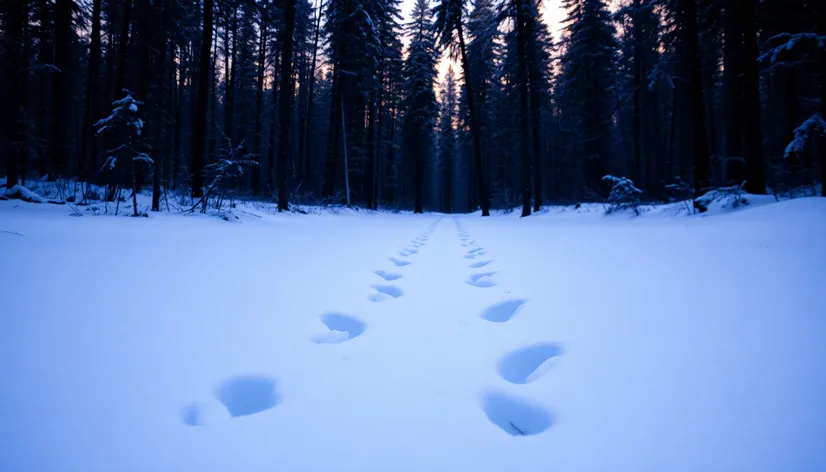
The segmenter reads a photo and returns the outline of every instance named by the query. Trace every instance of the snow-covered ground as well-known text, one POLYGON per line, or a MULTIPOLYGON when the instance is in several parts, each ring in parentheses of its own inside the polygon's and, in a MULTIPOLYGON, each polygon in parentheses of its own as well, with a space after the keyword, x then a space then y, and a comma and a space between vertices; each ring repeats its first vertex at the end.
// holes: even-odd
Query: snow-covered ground
POLYGON ((824 471, 826 461, 826 198, 806 198, 700 218, 651 211, 639 218, 590 212, 549 211, 531 218, 343 213, 307 215, 243 211, 240 221, 163 213, 147 218, 100 216, 72 217, 68 207, 0 200, 0 470, 77 472, 342 471, 556 471, 569 472, 824 471))

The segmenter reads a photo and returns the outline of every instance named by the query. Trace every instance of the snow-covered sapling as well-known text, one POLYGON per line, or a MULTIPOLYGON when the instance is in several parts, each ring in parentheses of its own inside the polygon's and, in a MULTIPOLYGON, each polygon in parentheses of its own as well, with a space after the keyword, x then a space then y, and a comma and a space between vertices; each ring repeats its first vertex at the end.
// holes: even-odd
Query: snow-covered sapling
POLYGON ((119 178, 117 182, 118 192, 122 184, 122 172, 127 165, 131 171, 131 179, 134 216, 140 216, 137 204, 137 183, 136 172, 137 164, 153 164, 152 160, 144 150, 142 133, 145 124, 139 116, 139 111, 143 103, 134 99, 129 91, 124 89, 124 97, 112 103, 112 113, 107 117, 100 120, 94 125, 98 136, 107 133, 113 135, 115 146, 107 151, 102 171, 107 172, 116 171, 119 178))
POLYGON ((748 205, 748 200, 744 189, 745 181, 740 184, 727 187, 722 187, 711 190, 696 198, 694 202, 694 207, 701 213, 707 211, 710 205, 715 202, 721 202, 723 208, 739 208, 737 207, 748 205))
POLYGON ((613 212, 629 209, 633 211, 635 215, 639 215, 640 198, 643 192, 635 186, 632 180, 624 177, 618 177, 611 175, 606 175, 601 180, 612 185, 608 200, 611 206, 605 212, 609 214, 613 212))
POLYGON ((202 198, 187 211, 192 211, 202 204, 202 212, 206 211, 208 199, 215 196, 215 207, 219 211, 230 190, 244 174, 245 166, 259 165, 256 161, 252 159, 253 155, 245 153, 243 140, 238 146, 234 146, 230 139, 226 137, 226 143, 223 149, 223 154, 222 158, 206 166, 204 173, 208 180, 207 189, 202 198))

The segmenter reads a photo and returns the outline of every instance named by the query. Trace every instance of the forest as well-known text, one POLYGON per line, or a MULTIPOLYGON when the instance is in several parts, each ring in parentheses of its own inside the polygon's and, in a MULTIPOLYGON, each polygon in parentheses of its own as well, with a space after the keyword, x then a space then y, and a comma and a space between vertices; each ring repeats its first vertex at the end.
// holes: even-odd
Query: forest
POLYGON ((169 194, 183 196, 194 210, 230 197, 273 201, 283 211, 295 203, 456 213, 519 208, 525 216, 545 205, 625 199, 662 202, 694 199, 713 189, 734 188, 753 194, 826 194, 826 141, 826 2, 814 0, 576 0, 543 3, 532 0, 206 0, 13 0, 0 2, 0 158, 8 192, 31 181, 59 182, 82 189, 82 202, 135 198, 136 193, 152 191, 151 211, 168 209, 169 194), (548 7, 563 8, 566 16, 556 32, 546 20, 548 7))

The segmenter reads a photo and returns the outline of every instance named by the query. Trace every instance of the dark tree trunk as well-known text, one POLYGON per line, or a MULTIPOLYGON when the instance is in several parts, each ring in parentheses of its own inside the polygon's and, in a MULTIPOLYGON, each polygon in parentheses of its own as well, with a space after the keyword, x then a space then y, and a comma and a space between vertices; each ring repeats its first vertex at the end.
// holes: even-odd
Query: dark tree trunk
MULTIPOLYGON (((238 31, 237 10, 237 4, 232 10, 232 16, 227 18, 227 31, 232 26, 232 39, 231 46, 232 52, 230 57, 230 45, 226 45, 226 64, 225 68, 226 72, 225 79, 225 127, 224 132, 227 138, 234 144, 235 135, 234 130, 234 122, 235 90, 237 70, 237 35, 238 31)), ((224 37, 229 39, 229 33, 227 32, 224 37)))
POLYGON ((524 4, 527 0, 516 0, 516 16, 515 27, 517 35, 518 49, 517 53, 518 59, 518 85, 520 100, 520 135, 522 159, 522 217, 529 216, 531 212, 531 175, 532 153, 528 120, 529 110, 527 58, 528 40, 527 12, 525 11, 529 6, 524 4))
POLYGON ((744 127, 743 131, 746 166, 746 191, 755 194, 766 194, 766 181, 764 163, 762 130, 760 123, 761 111, 759 91, 758 50, 755 21, 756 0, 744 0, 742 4, 743 11, 742 20, 742 29, 744 41, 744 55, 743 96, 744 102, 742 119, 744 127))
POLYGON ((725 43, 724 50, 724 73, 725 121, 725 132, 726 182, 737 184, 742 182, 745 177, 742 163, 744 138, 743 134, 744 102, 744 67, 747 62, 754 61, 756 67, 756 57, 744 56, 744 36, 743 25, 744 3, 749 0, 726 0, 724 18, 725 43))
POLYGON ((644 47, 643 42, 641 13, 642 5, 641 0, 634 0, 632 5, 633 9, 633 45, 634 49, 633 68, 633 88, 634 86, 632 123, 633 129, 633 161, 631 171, 632 180, 641 185, 643 163, 642 160, 642 131, 641 123, 643 84, 643 65, 642 56, 644 47))
POLYGON ((697 20, 696 0, 680 0, 682 8, 682 22, 681 26, 686 39, 685 60, 690 66, 690 76, 688 82, 692 111, 693 157, 693 171, 695 195, 699 196, 709 185, 710 169, 705 107, 703 91, 702 66, 700 54, 699 34, 697 20))
POLYGON ((337 67, 334 71, 331 98, 331 109, 328 140, 328 147, 325 165, 324 194, 327 199, 332 198, 335 191, 338 160, 338 140, 341 120, 342 104, 341 96, 342 90, 342 76, 337 67))
POLYGON ((164 84, 166 80, 167 52, 169 45, 167 35, 169 23, 167 19, 171 14, 168 7, 169 0, 157 0, 159 4, 155 8, 155 13, 153 17, 160 26, 160 30, 156 35, 154 42, 157 66, 153 79, 154 88, 153 93, 156 104, 152 105, 154 110, 152 126, 154 130, 153 135, 153 182, 152 211, 160 211, 161 186, 165 157, 166 128, 163 123, 163 119, 167 104, 164 84))
POLYGON ((260 31, 260 42, 259 46, 256 97, 256 115, 254 141, 254 150, 258 164, 252 168, 252 185, 253 195, 257 196, 260 194, 261 182, 261 167, 263 163, 261 158, 262 150, 262 119, 264 80, 266 53, 267 31, 267 24, 265 19, 263 19, 264 14, 262 11, 262 19, 260 31))
POLYGON ((543 201, 542 156, 541 123, 541 100, 543 85, 539 65, 539 44, 537 44, 537 19, 533 17, 528 17, 529 33, 529 71, 531 119, 532 125, 533 155, 534 197, 534 211, 540 211, 543 201))
POLYGON ((19 178, 20 163, 24 161, 24 132, 21 114, 24 102, 24 89, 26 77, 22 72, 25 63, 24 50, 24 33, 27 17, 25 2, 19 2, 13 1, 7 11, 8 18, 4 30, 7 41, 7 48, 4 55, 6 62, 4 69, 6 73, 4 84, 5 89, 4 93, 8 94, 8 103, 3 107, 6 114, 6 130, 10 147, 6 160, 7 190, 17 185, 19 178))
POLYGON ((129 35, 131 23, 132 5, 132 0, 126 0, 124 7, 124 15, 121 26, 120 38, 116 76, 115 83, 115 87, 112 98, 114 99, 122 97, 122 92, 126 85, 126 75, 129 41, 129 35))
POLYGON ((292 89, 292 62, 296 7, 296 0, 285 0, 284 29, 281 40, 282 48, 280 87, 282 95, 279 105, 279 123, 280 127, 277 181, 278 193, 278 211, 289 211, 287 180, 287 163, 291 154, 290 140, 292 100, 293 96, 292 89))
MULTIPOLYGON (((820 108, 821 118, 826 119, 826 48, 821 47, 819 53, 820 97, 820 108)), ((821 185, 821 196, 826 198, 826 133, 820 135, 818 149, 820 161, 821 173, 820 177, 821 185)), ((826 7, 821 4, 818 10, 818 17, 817 28, 819 35, 826 36, 826 7)))
POLYGON ((275 192, 275 153, 277 148, 278 112, 278 102, 279 92, 277 89, 277 71, 279 70, 280 50, 281 47, 278 41, 275 48, 273 71, 272 95, 271 100, 271 114, 269 140, 270 144, 268 152, 267 163, 267 170, 265 187, 268 192, 275 192))
POLYGON ((86 96, 85 100, 81 158, 82 165, 81 178, 88 180, 96 171, 98 167, 97 152, 97 141, 94 134, 93 126, 100 113, 98 105, 99 92, 99 83, 101 52, 101 0, 94 0, 91 22, 91 32, 86 96))
POLYGON ((56 0, 54 6, 55 67, 61 72, 53 79, 52 112, 52 135, 50 144, 51 150, 49 173, 49 180, 55 180, 69 170, 69 154, 71 121, 72 74, 70 70, 72 63, 71 36, 73 0, 56 0))
MULTIPOLYGON (((374 162, 375 149, 377 145, 375 136, 376 120, 376 102, 375 91, 371 91, 369 95, 367 118, 368 127, 366 139, 367 140, 366 153, 366 158, 364 164, 364 184, 363 189, 366 206, 371 209, 373 208, 374 170, 373 162, 374 162)), ((379 75, 382 73, 379 70, 379 75)))
POLYGON ((457 32, 459 41, 462 64, 465 78, 464 80, 469 112, 472 138, 474 151, 474 160, 477 174, 478 192, 480 203, 482 210, 482 216, 489 216, 490 201, 487 189, 484 172, 482 165, 481 134, 481 121, 477 113, 472 85, 470 65, 467 55, 464 33, 461 22, 459 22, 457 32))
POLYGON ((210 69, 210 61, 213 21, 213 0, 204 0, 202 42, 200 51, 199 72, 197 87, 197 108, 192 136, 192 185, 191 194, 193 198, 201 198, 203 194, 203 188, 204 152, 205 140, 208 88, 210 69))
POLYGON ((307 96, 307 105, 304 126, 304 142, 301 144, 302 148, 299 152, 300 156, 304 156, 304 177, 307 182, 312 182, 313 178, 311 162, 312 158, 312 135, 311 131, 315 80, 317 53, 319 40, 322 11, 324 4, 320 1, 317 14, 314 39, 313 46, 312 61, 309 66, 309 80, 307 96))

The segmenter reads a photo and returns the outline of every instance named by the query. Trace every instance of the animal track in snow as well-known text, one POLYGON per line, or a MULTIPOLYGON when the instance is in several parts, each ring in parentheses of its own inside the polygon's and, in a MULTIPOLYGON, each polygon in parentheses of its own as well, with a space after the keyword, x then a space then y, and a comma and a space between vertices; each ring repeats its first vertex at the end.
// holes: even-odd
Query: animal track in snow
POLYGON ((478 255, 474 253, 469 253, 471 254, 467 254, 463 257, 466 259, 473 259, 478 255))
POLYGON ((243 375, 230 378, 221 384, 215 391, 215 398, 224 405, 232 418, 252 415, 262 412, 274 407, 278 402, 275 379, 270 377, 255 375, 243 375))
POLYGON ((411 264, 411 262, 409 261, 398 259, 394 257, 389 258, 397 267, 401 267, 406 266, 411 264))
POLYGON ((388 285, 373 285, 371 286, 378 292, 370 296, 369 299, 374 302, 377 302, 394 299, 402 296, 403 294, 402 290, 396 287, 388 285))
POLYGON ((498 372, 504 379, 512 383, 519 384, 524 384, 529 383, 537 379, 546 373, 561 353, 561 349, 558 344, 550 343, 541 343, 522 348, 512 352, 499 360, 498 367, 498 372))
POLYGON ((499 323, 506 322, 513 318, 521 306, 525 304, 528 301, 524 299, 513 299, 498 303, 487 308, 480 316, 485 320, 499 323))
POLYGON ((468 254, 471 254, 476 253, 480 251, 483 251, 483 248, 479 247, 471 249, 468 252, 468 254))
POLYGON ((486 273, 473 274, 467 282, 468 283, 475 286, 485 288, 495 286, 497 283, 490 278, 497 272, 484 272, 486 273))
POLYGON ((322 323, 328 328, 329 332, 311 337, 311 341, 317 344, 335 344, 350 340, 362 334, 366 328, 366 324, 362 321, 352 316, 338 313, 326 313, 321 316, 322 323))
POLYGON ((485 266, 491 263, 493 261, 489 260, 487 261, 481 261, 470 264, 469 267, 474 268, 480 268, 485 266))
POLYGON ((485 413, 490 421, 507 433, 513 436, 525 436, 538 434, 547 430, 553 423, 550 413, 540 406, 515 396, 489 390, 483 397, 482 406, 485 413))
POLYGON ((374 273, 386 281, 393 281, 402 278, 401 274, 394 273, 381 270, 376 270, 378 271, 374 271, 374 273))
POLYGON ((402 251, 399 254, 403 256, 408 256, 416 254, 419 252, 418 249, 406 249, 402 251))

